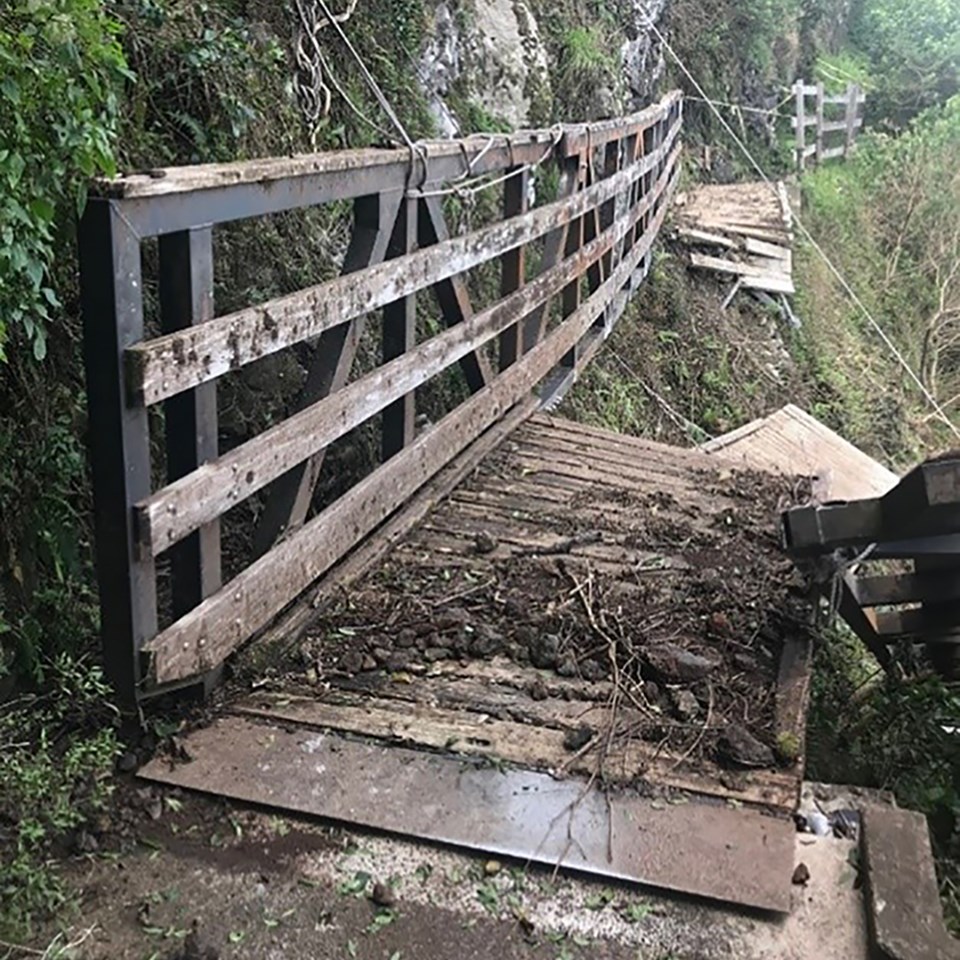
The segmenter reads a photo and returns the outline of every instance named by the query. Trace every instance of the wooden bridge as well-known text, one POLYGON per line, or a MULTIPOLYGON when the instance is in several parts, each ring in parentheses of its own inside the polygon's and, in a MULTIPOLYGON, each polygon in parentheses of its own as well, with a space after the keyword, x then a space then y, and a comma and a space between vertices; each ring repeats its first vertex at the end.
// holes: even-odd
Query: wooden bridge
POLYGON ((499 423, 517 424, 536 404, 560 395, 609 334, 630 296, 650 268, 652 250, 680 171, 681 97, 676 92, 642 113, 621 120, 423 145, 414 151, 374 149, 160 171, 99 183, 89 203, 81 228, 82 291, 105 663, 109 678, 127 703, 210 673, 408 501, 426 482, 499 423), (222 316, 214 309, 214 230, 227 223, 344 201, 353 203, 353 231, 339 278, 222 316), (218 450, 217 382, 271 354, 313 344, 313 356, 301 397, 288 418, 226 453, 218 450), (374 420, 380 428, 382 464, 313 516, 311 499, 329 445, 374 420), (483 176, 502 186, 502 213, 482 228, 451 236, 442 198, 465 199, 465 180, 483 176), (223 576, 220 527, 225 514, 269 487, 246 565, 228 580, 223 576), (416 392, 447 373, 458 366, 469 394, 426 431, 416 433, 416 392), (382 311, 378 366, 358 372, 356 358, 368 315, 382 311), (431 289, 436 296, 442 330, 418 328, 418 294, 431 289), (486 268, 499 269, 498 292, 480 303, 474 278, 486 268), (145 312, 147 289, 156 284, 160 322, 151 330, 145 312), (159 237, 156 277, 145 276, 146 246, 159 237), (170 585, 158 606, 158 569, 170 585), (530 209, 533 179, 541 203, 530 209))
MULTIPOLYGON (((265 686, 255 652, 239 665, 255 682, 229 694, 214 718, 172 756, 156 758, 140 775, 155 781, 776 911, 790 910, 809 676, 811 596, 783 553, 773 518, 797 497, 796 481, 765 472, 786 447, 769 423, 695 452, 605 433, 545 415, 602 345, 652 266, 652 252, 680 175, 681 96, 674 92, 647 110, 623 119, 438 143, 153 171, 95 184, 81 227, 81 275, 104 658, 109 678, 127 707, 177 687, 215 683, 226 660, 258 636, 254 650, 299 643, 303 664, 265 686), (337 204, 352 204, 352 231, 338 277, 224 314, 214 309, 215 241, 226 225, 337 204), (217 387, 283 350, 309 362, 301 394, 285 417, 228 450, 220 449, 217 387), (374 434, 380 457, 365 475, 327 485, 335 497, 315 493, 333 445, 374 434), (432 423, 420 422, 418 404, 429 390, 432 423), (451 230, 457 210, 483 222, 451 230)), ((842 510, 807 505, 786 519, 789 546, 808 555, 879 537, 905 493, 842 510)), ((848 615, 889 601, 926 602, 925 613, 903 612, 900 634, 931 615, 928 592, 945 577, 939 568, 929 576, 845 582, 848 615)), ((929 532, 952 508, 954 464, 922 473, 929 532)), ((868 638, 880 657, 887 652, 875 617, 868 638)), ((858 466, 843 490, 857 490, 858 466)))

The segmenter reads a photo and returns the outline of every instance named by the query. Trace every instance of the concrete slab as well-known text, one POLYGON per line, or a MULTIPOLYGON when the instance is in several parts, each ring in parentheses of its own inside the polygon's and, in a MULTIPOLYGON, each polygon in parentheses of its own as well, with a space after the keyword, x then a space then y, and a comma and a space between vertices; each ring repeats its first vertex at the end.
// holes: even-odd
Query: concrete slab
POLYGON ((926 819, 922 814, 890 807, 867 807, 862 811, 864 826, 864 850, 868 892, 868 916, 873 938, 883 956, 892 960, 960 960, 960 943, 948 935, 944 923, 926 819))

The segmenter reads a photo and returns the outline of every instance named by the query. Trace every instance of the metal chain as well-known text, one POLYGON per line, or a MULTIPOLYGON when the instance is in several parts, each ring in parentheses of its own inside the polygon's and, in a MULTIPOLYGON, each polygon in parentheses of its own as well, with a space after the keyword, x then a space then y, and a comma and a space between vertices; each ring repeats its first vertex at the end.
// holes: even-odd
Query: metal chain
POLYGON ((330 114, 332 95, 324 77, 326 65, 319 42, 319 32, 334 22, 341 23, 349 20, 356 8, 359 0, 349 0, 345 11, 332 17, 322 16, 317 0, 294 0, 300 24, 295 51, 297 71, 294 78, 294 87, 304 120, 308 128, 311 147, 315 150, 322 121, 330 114))

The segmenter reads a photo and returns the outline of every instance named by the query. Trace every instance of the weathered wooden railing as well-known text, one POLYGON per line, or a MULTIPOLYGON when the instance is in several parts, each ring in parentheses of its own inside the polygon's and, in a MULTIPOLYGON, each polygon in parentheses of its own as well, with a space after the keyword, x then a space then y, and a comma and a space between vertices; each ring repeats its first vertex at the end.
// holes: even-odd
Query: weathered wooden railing
POLYGON ((847 158, 853 149, 858 131, 864 124, 860 109, 867 99, 859 85, 850 83, 843 94, 826 95, 824 83, 808 84, 799 79, 794 88, 796 112, 791 119, 796 136, 796 149, 797 169, 802 172, 812 160, 816 166, 827 160, 841 157, 847 158), (808 129, 812 130, 813 142, 808 144, 808 129), (813 99, 812 110, 808 108, 808 99, 813 99))
POLYGON ((642 113, 613 121, 423 145, 416 150, 373 149, 160 171, 97 184, 81 224, 81 276, 105 664, 111 680, 127 701, 210 672, 402 505, 416 490, 535 389, 568 379, 610 332, 630 293, 649 268, 652 247, 678 176, 682 101, 676 92, 642 113), (213 306, 213 231, 218 224, 352 199, 355 226, 339 279, 218 317, 213 306), (222 455, 218 449, 217 381, 252 362, 307 341, 318 341, 302 397, 289 417, 222 455), (327 446, 376 415, 381 415, 382 464, 310 520, 306 516, 327 446), (441 196, 455 192, 465 175, 502 177, 503 219, 457 237, 448 233, 441 196), (226 584, 221 578, 219 521, 229 510, 269 486, 251 562, 226 584), (419 435, 415 429, 415 390, 459 364, 472 395, 419 435), (141 241, 159 235, 160 336, 145 332, 141 241), (351 375, 365 315, 382 309, 381 366, 351 375), (487 263, 500 264, 499 295, 475 312, 468 289, 468 272, 487 263), (417 343, 416 294, 432 288, 446 329, 417 343), (531 176, 549 164, 559 172, 559 198, 529 210, 531 176), (152 483, 150 423, 165 431, 165 476, 152 483), (169 561, 172 598, 158 614, 157 563, 169 561), (530 250, 539 261, 535 276, 524 256, 530 250), (161 404, 164 417, 149 416, 161 404))

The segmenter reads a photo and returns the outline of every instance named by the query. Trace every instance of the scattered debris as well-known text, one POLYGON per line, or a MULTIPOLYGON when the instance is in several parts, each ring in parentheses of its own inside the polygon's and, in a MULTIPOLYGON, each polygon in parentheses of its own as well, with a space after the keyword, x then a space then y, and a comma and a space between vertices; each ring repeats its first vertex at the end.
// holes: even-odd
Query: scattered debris
POLYGON ((761 767, 772 766, 775 761, 773 751, 767 746, 761 742, 742 726, 732 724, 727 727, 719 741, 719 746, 722 757, 740 766, 747 767, 761 767))
POLYGON ((475 552, 482 555, 492 553, 497 550, 498 542, 495 538, 485 531, 479 531, 474 538, 474 548, 475 552))
POLYGON ((667 682, 682 683, 696 682, 708 676, 719 665, 715 659, 705 657, 672 643, 662 643, 655 646, 647 647, 642 654, 644 659, 657 678, 667 682))
POLYGON ((378 881, 374 885, 370 894, 370 900, 378 906, 386 908, 391 908, 395 906, 397 902, 397 898, 395 892, 389 883, 378 881))
POLYGON ((595 730, 587 724, 583 724, 573 730, 568 731, 563 740, 563 744, 566 749, 571 751, 575 751, 579 750, 585 746, 591 741, 595 734, 595 730))
MULTIPOLYGON (((792 217, 784 183, 735 183, 720 185, 700 185, 675 199, 675 238, 691 249, 690 264, 696 268, 736 279, 723 305, 725 310, 741 289, 781 296, 794 295, 795 289, 792 278, 792 217)), ((797 321, 788 306, 784 315, 797 321)))
POLYGON ((695 719, 700 713, 700 707, 699 702, 696 697, 691 691, 684 689, 671 689, 669 692, 671 702, 674 712, 679 720, 685 722, 689 722, 695 719))
POLYGON ((798 886, 806 886, 811 877, 809 869, 804 863, 801 863, 796 866, 792 876, 792 884, 798 886))

